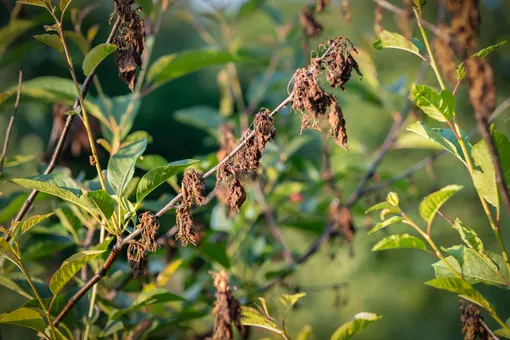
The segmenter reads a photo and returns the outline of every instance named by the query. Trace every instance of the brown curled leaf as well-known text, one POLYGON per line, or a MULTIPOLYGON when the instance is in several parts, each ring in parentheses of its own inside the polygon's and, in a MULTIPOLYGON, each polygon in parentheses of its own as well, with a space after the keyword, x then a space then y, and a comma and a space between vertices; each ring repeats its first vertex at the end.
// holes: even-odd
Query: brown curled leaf
POLYGON ((460 300, 460 308, 462 312, 461 316, 462 332, 465 340, 486 339, 490 339, 492 338, 487 331, 483 324, 483 317, 479 308, 473 304, 468 302, 464 300, 460 300))
POLYGON ((359 76, 363 76, 360 70, 357 62, 353 57, 352 52, 358 53, 350 40, 342 37, 339 37, 334 40, 328 40, 328 46, 334 43, 334 48, 322 62, 326 68, 326 76, 329 83, 333 88, 340 88, 345 91, 343 85, 350 80, 353 68, 359 76))
POLYGON ((330 107, 328 117, 328 121, 330 126, 329 135, 335 139, 336 144, 348 151, 348 147, 347 142, 348 138, 346 129, 346 125, 344 117, 342 110, 338 104, 337 100, 333 97, 330 107))
POLYGON ((306 37, 309 38, 316 36, 322 31, 323 27, 320 23, 316 21, 312 8, 307 5, 300 14, 300 23, 303 29, 303 31, 306 37))
POLYGON ((228 191, 227 204, 233 212, 234 211, 239 212, 239 210, 242 205, 246 200, 246 193, 244 188, 238 178, 234 177, 228 187, 228 191))
POLYGON ((219 142, 220 148, 216 155, 219 162, 223 160, 236 146, 236 139, 233 133, 234 129, 233 124, 222 124, 219 128, 219 134, 220 138, 219 142))
POLYGON ((182 245, 185 246, 190 243, 196 246, 196 241, 194 229, 193 224, 193 220, 189 211, 189 209, 186 205, 181 203, 176 210, 176 218, 178 229, 176 236, 176 240, 181 240, 182 245))
POLYGON ((196 205, 200 206, 204 205, 206 200, 205 197, 205 183, 203 178, 195 169, 190 169, 185 172, 181 185, 181 192, 183 196, 182 201, 189 209, 193 204, 193 201, 196 205))

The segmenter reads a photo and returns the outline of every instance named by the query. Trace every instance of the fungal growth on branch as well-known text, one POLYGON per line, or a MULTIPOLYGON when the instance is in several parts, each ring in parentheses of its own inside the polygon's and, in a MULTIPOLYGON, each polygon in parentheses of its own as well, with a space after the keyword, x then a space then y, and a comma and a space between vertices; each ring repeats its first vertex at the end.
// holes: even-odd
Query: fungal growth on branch
POLYGON ((147 263, 147 252, 155 252, 159 247, 156 241, 156 236, 160 226, 159 221, 151 212, 144 212, 139 217, 139 223, 136 228, 141 230, 141 237, 137 240, 131 240, 128 244, 127 256, 129 264, 132 270, 133 277, 143 276, 146 275, 147 263))
POLYGON ((200 174, 193 169, 185 171, 181 186, 181 191, 182 197, 180 205, 176 210, 176 216, 177 224, 179 228, 175 239, 180 239, 182 244, 185 246, 189 243, 196 245, 196 240, 193 225, 193 220, 190 211, 191 207, 195 204, 201 206, 205 204, 205 185, 204 180, 200 174))

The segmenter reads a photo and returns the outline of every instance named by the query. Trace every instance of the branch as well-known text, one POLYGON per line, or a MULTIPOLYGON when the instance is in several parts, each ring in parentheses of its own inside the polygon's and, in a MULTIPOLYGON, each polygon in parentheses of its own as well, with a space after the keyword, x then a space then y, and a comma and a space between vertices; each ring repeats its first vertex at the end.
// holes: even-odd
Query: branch
MULTIPOLYGON (((105 262, 99 271, 77 292, 71 297, 58 316, 53 320, 53 325, 57 326, 69 312, 78 301, 99 281, 104 277, 121 252, 124 247, 128 245, 130 241, 134 239, 141 234, 142 229, 137 229, 125 238, 118 237, 117 242, 113 248, 105 262)), ((202 175, 203 180, 215 173, 220 167, 235 156, 249 140, 255 136, 255 131, 252 131, 249 135, 239 141, 239 143, 235 149, 220 162, 218 164, 202 175)), ((168 210, 172 209, 182 197, 182 193, 180 193, 171 200, 168 204, 154 215, 158 218, 165 214, 168 210)), ((280 103, 270 114, 271 116, 275 115, 292 101, 293 97, 293 91, 289 96, 280 103)), ((315 60, 319 61, 325 58, 335 46, 334 42, 328 48, 321 57, 320 57, 315 60)))
MULTIPOLYGON (((67 137, 70 131, 72 123, 76 115, 69 115, 66 120, 62 133, 59 139, 50 161, 44 173, 45 174, 51 174, 54 169, 61 154, 67 137)), ((15 218, 13 224, 21 221, 32 205, 39 191, 33 190, 25 201, 22 207, 15 218)), ((97 66, 85 79, 81 88, 81 95, 84 99, 88 92, 91 83, 96 73, 97 66)), ((114 38, 121 21, 121 17, 118 17, 112 28, 106 43, 111 43, 114 38)), ((74 109, 79 106, 79 98, 77 98, 72 108, 74 109)), ((10 237, 8 234, 5 239, 9 241, 10 237)))
POLYGON ((2 176, 4 163, 5 160, 11 133, 17 111, 18 109, 21 92, 22 86, 23 75, 23 71, 20 67, 19 73, 19 77, 17 93, 16 100, 14 105, 13 112, 8 125, 6 132, 0 163, 0 177, 2 176))

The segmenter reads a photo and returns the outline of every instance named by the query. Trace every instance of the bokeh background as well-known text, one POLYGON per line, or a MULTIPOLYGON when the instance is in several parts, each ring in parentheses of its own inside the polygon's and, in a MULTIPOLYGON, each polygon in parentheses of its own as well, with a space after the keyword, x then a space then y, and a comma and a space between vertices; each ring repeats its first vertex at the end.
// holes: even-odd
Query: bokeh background
MULTIPOLYGON (((366 217, 362 212, 368 204, 383 199, 389 189, 371 195, 358 206, 354 218, 358 231, 351 245, 338 239, 327 243, 285 282, 308 294, 290 314, 287 328, 294 335, 306 324, 312 327, 315 339, 327 339, 338 326, 358 312, 366 311, 381 314, 383 318, 359 335, 357 339, 462 339, 458 300, 454 295, 427 287, 422 283, 435 276, 431 264, 436 261, 428 254, 412 250, 398 250, 373 253, 370 249, 385 233, 367 236, 367 229, 378 216, 366 217)), ((372 56, 381 86, 397 111, 404 106, 406 92, 416 78, 420 68, 420 60, 412 55, 396 50, 375 51, 370 44, 376 39, 373 27, 375 3, 370 0, 351 0, 352 20, 349 25, 343 20, 337 0, 316 17, 324 27, 321 34, 304 45, 304 37, 299 27, 299 12, 310 2, 294 0, 269 0, 265 3, 273 12, 258 10, 242 19, 233 31, 235 43, 257 52, 267 64, 275 44, 275 26, 287 24, 292 31, 282 44, 277 70, 260 106, 273 108, 286 97, 287 83, 296 68, 304 66, 309 53, 326 39, 341 35, 350 38, 357 47, 372 56), (277 22, 271 13, 280 15, 277 22)), ((175 112, 203 105, 217 110, 221 97, 217 76, 220 67, 213 67, 173 80, 144 98, 134 125, 136 129, 148 131, 154 137, 146 153, 163 155, 168 161, 203 156, 216 151, 217 145, 207 132, 175 118, 175 112)), ((344 93, 336 91, 346 117, 351 152, 347 152, 331 143, 333 167, 336 181, 346 197, 353 191, 392 124, 394 114, 370 99, 356 74, 344 93)), ((497 246, 467 173, 456 159, 448 155, 435 161, 432 166, 418 171, 411 181, 403 181, 391 190, 398 191, 403 209, 418 219, 417 203, 426 194, 447 184, 460 184, 466 187, 446 204, 443 212, 452 218, 458 217, 476 229, 490 250, 497 251, 497 246)), ((9 149, 10 154, 36 155, 36 160, 6 171, 6 176, 31 176, 43 164, 53 124, 52 108, 50 104, 26 100, 22 97, 9 149)), ((153 59, 166 54, 205 47, 204 43, 191 25, 182 20, 184 13, 192 13, 214 36, 219 34, 214 22, 204 19, 203 13, 212 10, 211 5, 225 4, 233 14, 242 4, 243 0, 179 0, 166 15, 153 54, 153 59)), ((67 69, 54 51, 34 41, 25 54, 14 57, 3 56, 0 65, 0 91, 16 84, 19 67, 23 67, 25 80, 48 75, 68 77, 67 69)), ((510 2, 505 0, 481 0, 480 48, 510 39, 510 2)), ((384 178, 403 171, 434 151, 404 148, 388 152, 377 176, 384 178)), ((499 104, 510 97, 510 43, 490 55, 489 59, 495 71, 499 104)), ((283 239, 293 253, 300 254, 313 240, 326 224, 317 224, 308 231, 282 224, 283 239)), ((98 75, 107 96, 128 94, 127 86, 119 79, 113 58, 108 58, 99 68, 98 75)), ((320 133, 307 131, 310 141, 288 160, 302 166, 309 160, 320 171, 320 133)), ((98 6, 84 22, 84 28, 99 23, 100 29, 96 42, 104 41, 109 31, 108 23, 113 1, 98 1, 98 6)), ((281 147, 299 135, 299 116, 286 109, 277 118, 277 128, 283 130, 284 138, 276 138, 275 144, 281 147)), ((265 66, 261 64, 239 64, 238 69, 244 95, 249 98, 260 79, 265 66)), ((510 293, 496 288, 479 287, 505 320, 510 316, 510 293)), ((457 95, 459 121, 467 132, 476 127, 465 84, 457 95)), ((64 162, 77 177, 81 172, 90 179, 94 174, 85 151, 79 156, 66 155, 64 162)), ((436 242, 446 247, 459 243, 457 233, 441 220, 437 219, 433 232, 436 242)), ((0 312, 8 311, 20 304, 20 298, 4 288, 0 288, 0 312)), ((15 327, 0 326, 1 339, 30 338, 34 334, 15 327)), ((17 188, 1 179, 0 211, 7 206, 17 188)), ((9 104, 0 107, 0 137, 2 141, 12 108, 9 104)), ((31 35, 44 33, 43 27, 36 27, 16 40, 14 47, 32 41, 31 35)), ((24 8, 21 15, 40 18, 41 23, 49 22, 49 16, 43 16, 39 8, 24 8)), ((509 135, 508 110, 495 121, 498 130, 509 135)), ((382 27, 391 31, 396 30, 394 13, 385 11, 382 27)), ((425 14, 429 21, 436 22, 437 1, 429 0, 425 14)), ((4 0, 5 6, 0 6, 0 24, 5 26, 9 20, 8 7, 15 2, 4 0)), ((510 228, 508 216, 503 212, 502 228, 506 243, 510 246, 510 228)), ((280 287, 263 295, 271 305, 286 288, 280 287)), ((198 332, 206 330, 211 318, 192 323, 198 332)), ((47 258, 48 268, 57 268, 59 256, 51 253, 47 258)), ((425 83, 436 86, 432 72, 429 68, 425 83)), ((74 0, 73 7, 86 7, 90 2, 74 0)), ((413 232, 404 226, 392 226, 392 231, 413 232)), ((73 60, 78 66, 83 58, 74 50, 73 60)), ((167 338, 184 338, 190 333, 177 333, 167 338)), ((253 338, 272 335, 254 330, 253 338)), ((173 225, 172 216, 162 220, 163 225, 173 225)), ((253 265, 251 275, 258 276, 260 267, 253 265)), ((494 329, 497 325, 487 316, 486 323, 494 329)), ((177 276, 173 285, 183 293, 177 276)), ((289 176, 296 178, 296 165, 289 176)), ((402 6, 401 1, 391 0, 395 5, 402 6)), ((420 33, 413 27, 414 37, 420 33)))

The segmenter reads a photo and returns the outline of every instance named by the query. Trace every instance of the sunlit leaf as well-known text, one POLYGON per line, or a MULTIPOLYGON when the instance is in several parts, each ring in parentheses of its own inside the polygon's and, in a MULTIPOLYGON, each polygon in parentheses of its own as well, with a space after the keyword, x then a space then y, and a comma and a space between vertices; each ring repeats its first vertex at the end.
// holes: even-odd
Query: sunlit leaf
POLYGON ((5 91, 1 93, 0 94, 0 104, 1 104, 7 99, 15 93, 14 91, 5 91))
MULTIPOLYGON (((498 44, 489 46, 472 55, 471 57, 477 57, 481 59, 485 58, 486 57, 495 50, 503 45, 508 41, 504 40, 499 43, 498 44)), ((465 76, 466 74, 464 62, 463 62, 458 65, 456 72, 457 80, 462 80, 465 76)))
POLYGON ((390 249, 405 248, 412 248, 426 250, 426 245, 424 241, 416 237, 412 236, 408 234, 399 234, 397 235, 393 235, 385 238, 378 242, 372 249, 372 251, 377 251, 390 249))
POLYGON ((351 338, 355 335, 362 331, 368 326, 383 317, 373 313, 363 312, 355 315, 353 319, 339 327, 330 338, 332 340, 346 340, 351 338))
POLYGON ((85 57, 83 61, 82 68, 85 75, 88 76, 105 58, 117 50, 117 45, 103 43, 98 45, 91 49, 85 57))
POLYGON ((301 299, 306 296, 306 293, 299 293, 291 295, 287 294, 282 294, 279 298, 280 302, 285 306, 289 308, 293 306, 301 299))
POLYGON ((146 138, 130 144, 122 148, 110 158, 107 169, 107 179, 109 184, 112 188, 117 196, 121 196, 128 183, 133 176, 135 167, 136 160, 143 154, 147 145, 146 138))
POLYGON ((262 314, 256 309, 251 307, 241 306, 242 312, 241 324, 244 326, 250 326, 262 328, 273 332, 279 334, 283 334, 283 330, 278 327, 274 322, 262 314))
POLYGON ((60 0, 59 7, 59 9, 63 12, 64 12, 71 1, 72 0, 60 0))
POLYGON ((32 216, 25 221, 21 224, 21 229, 22 233, 25 233, 38 224, 42 222, 51 216, 55 214, 53 212, 48 214, 42 215, 38 215, 32 216))
POLYGON ((420 50, 418 46, 414 43, 398 33, 394 33, 384 30, 379 34, 377 41, 373 42, 373 47, 378 50, 380 50, 388 48, 404 50, 414 54, 422 58, 424 58, 420 54, 420 50))
POLYGON ((33 329, 45 333, 46 325, 41 315, 36 311, 32 309, 24 307, 18 309, 9 313, 0 314, 0 324, 10 324, 24 327, 33 329))
POLYGON ((61 41, 60 37, 56 34, 41 34, 43 35, 38 35, 34 36, 35 39, 52 48, 60 54, 65 56, 64 48, 61 41))
POLYGON ((448 90, 443 90, 439 94, 431 88, 425 85, 418 85, 414 84, 411 88, 411 94, 417 105, 422 111, 432 118, 439 121, 444 122, 448 121, 453 118, 456 104, 455 98, 448 90))
POLYGON ((374 228, 371 229, 368 234, 370 235, 384 228, 393 224, 398 223, 403 221, 403 218, 399 216, 394 216, 386 220, 375 225, 374 228))
POLYGON ((478 305, 487 310, 494 310, 494 308, 489 301, 484 298, 482 294, 472 287, 467 281, 457 278, 437 278, 429 281, 425 282, 425 284, 435 288, 444 290, 458 294, 462 298, 466 300, 470 301, 478 305))
POLYGON ((113 213, 115 205, 115 201, 106 191, 102 190, 97 190, 95 191, 88 192, 83 196, 90 202, 89 206, 90 205, 96 208, 96 210, 100 211, 103 217, 106 219, 110 218, 113 213))
POLYGON ((73 277, 83 266, 93 259, 101 255, 106 250, 89 250, 87 251, 82 251, 75 254, 63 262, 61 266, 53 276, 50 280, 49 287, 52 293, 56 295, 73 277))
POLYGON ((20 267, 20 264, 19 257, 17 256, 15 251, 7 241, 2 237, 0 237, 0 254, 17 266, 20 267))
POLYGON ((37 6, 46 8, 48 4, 48 1, 46 0, 16 0, 17 3, 22 4, 37 6))
POLYGON ((159 186, 170 178, 183 171, 189 166, 198 162, 197 160, 180 160, 182 161, 172 162, 167 165, 153 169, 146 173, 141 179, 137 187, 136 197, 139 204, 143 199, 159 186))
POLYGON ((459 185, 449 185, 437 191, 430 194, 422 200, 419 206, 419 211, 422 218, 428 223, 430 223, 437 213, 441 207, 449 198, 463 188, 459 185))

